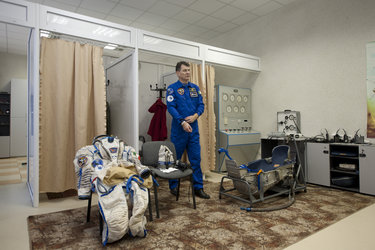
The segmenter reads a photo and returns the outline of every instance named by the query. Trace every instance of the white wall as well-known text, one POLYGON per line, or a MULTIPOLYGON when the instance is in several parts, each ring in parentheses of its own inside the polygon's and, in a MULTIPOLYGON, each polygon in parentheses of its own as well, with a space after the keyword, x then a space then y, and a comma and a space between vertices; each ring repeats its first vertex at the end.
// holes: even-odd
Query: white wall
POLYGON ((258 20, 252 24, 235 30, 230 34, 211 41, 213 45, 254 55, 260 57, 262 70, 255 83, 251 87, 253 91, 253 127, 265 136, 270 132, 276 130, 276 113, 285 109, 301 111, 301 127, 302 133, 308 136, 318 135, 322 129, 327 128, 332 135, 339 128, 344 128, 350 135, 360 128, 360 134, 364 135, 366 131, 366 42, 375 41, 375 0, 298 0, 287 9, 282 9, 258 20))
POLYGON ((10 81, 12 78, 27 79, 27 56, 6 53, 0 52, 0 92, 10 92, 10 81))
MULTIPOLYGON (((162 87, 160 84, 162 80, 161 78, 163 74, 170 73, 175 71, 174 67, 170 66, 163 65, 155 63, 140 62, 139 65, 139 123, 139 135, 143 135, 147 141, 151 141, 151 137, 147 133, 150 123, 154 114, 147 111, 155 102, 159 95, 159 91, 150 91, 150 84, 152 84, 152 87, 155 88, 155 84, 158 83, 158 87, 162 87)), ((168 138, 170 138, 171 117, 167 111, 167 124, 168 138)), ((164 98, 163 101, 166 105, 166 99, 164 98)), ((164 97, 166 96, 166 91, 163 94, 164 97)), ((168 83, 167 82, 167 86, 171 84, 172 82, 168 83)))

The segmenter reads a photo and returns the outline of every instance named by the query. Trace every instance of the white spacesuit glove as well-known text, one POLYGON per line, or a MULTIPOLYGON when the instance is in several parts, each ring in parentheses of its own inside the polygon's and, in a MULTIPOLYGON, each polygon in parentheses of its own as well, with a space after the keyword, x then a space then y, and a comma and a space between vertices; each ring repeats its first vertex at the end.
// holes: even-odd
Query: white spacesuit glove
POLYGON ((150 169, 146 166, 142 165, 140 161, 140 157, 133 147, 129 146, 125 146, 124 149, 122 156, 122 159, 133 163, 138 173, 141 178, 145 179, 149 177, 151 173, 150 169))
POLYGON ((92 145, 83 147, 77 151, 75 158, 74 157, 73 163, 75 167, 75 171, 77 179, 77 183, 78 197, 80 199, 88 199, 90 194, 91 184, 91 180, 94 170, 92 166, 94 155, 95 148, 92 145))

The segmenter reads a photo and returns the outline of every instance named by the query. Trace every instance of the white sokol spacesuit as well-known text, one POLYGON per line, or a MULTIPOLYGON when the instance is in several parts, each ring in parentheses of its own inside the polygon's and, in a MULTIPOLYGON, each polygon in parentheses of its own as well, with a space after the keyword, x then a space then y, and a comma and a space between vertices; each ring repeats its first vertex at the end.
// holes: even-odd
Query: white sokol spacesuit
POLYGON ((140 163, 139 157, 134 148, 127 146, 118 138, 106 136, 101 136, 94 139, 93 146, 85 146, 78 151, 74 160, 78 183, 78 194, 80 199, 88 198, 90 193, 91 183, 95 186, 98 197, 99 208, 104 222, 102 237, 102 241, 103 245, 119 240, 128 232, 133 236, 146 237, 146 231, 145 226, 146 222, 145 211, 148 205, 148 197, 147 188, 151 188, 152 184, 152 179, 149 168, 140 163), (128 203, 132 203, 133 207, 130 218, 128 214, 128 203))

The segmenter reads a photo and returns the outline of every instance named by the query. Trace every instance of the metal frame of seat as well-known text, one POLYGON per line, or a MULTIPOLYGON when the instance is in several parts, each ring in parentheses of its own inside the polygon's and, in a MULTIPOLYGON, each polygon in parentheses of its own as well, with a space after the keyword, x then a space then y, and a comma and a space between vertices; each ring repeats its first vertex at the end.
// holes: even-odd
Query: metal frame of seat
MULTIPOLYGON (((270 191, 273 191, 272 194, 265 194, 266 190, 264 188, 268 179, 265 176, 269 174, 274 174, 275 170, 272 170, 268 172, 258 171, 260 172, 247 173, 247 170, 244 169, 237 165, 236 161, 231 159, 225 159, 228 175, 222 177, 220 184, 219 195, 219 199, 221 199, 223 195, 247 203, 251 206, 255 203, 260 202, 278 196, 289 194, 292 192, 294 181, 290 182, 288 181, 289 185, 283 186, 275 185, 269 188, 270 191), (244 173, 251 174, 254 178, 259 175, 258 182, 258 199, 252 191, 252 188, 255 184, 244 179, 244 173), (223 184, 225 179, 229 179, 233 181, 233 188, 225 189, 223 184), (232 194, 230 193, 236 189, 241 195, 232 194), (245 196, 247 199, 240 197, 245 196)), ((267 159, 262 159, 254 161, 247 165, 257 165, 266 164, 270 161, 269 165, 280 165, 280 168, 289 168, 292 176, 293 170, 294 162, 289 160, 289 146, 285 145, 281 145, 274 148, 272 152, 273 154, 271 158, 267 159)), ((289 175, 288 180, 291 178, 289 175)))

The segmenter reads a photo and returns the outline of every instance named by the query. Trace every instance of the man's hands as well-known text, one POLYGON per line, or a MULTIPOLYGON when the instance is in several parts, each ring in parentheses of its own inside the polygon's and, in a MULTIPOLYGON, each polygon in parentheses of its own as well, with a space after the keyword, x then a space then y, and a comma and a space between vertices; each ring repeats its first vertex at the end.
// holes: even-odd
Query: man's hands
POLYGON ((185 131, 190 133, 191 131, 192 133, 192 126, 191 128, 190 123, 192 123, 197 120, 198 116, 199 117, 197 113, 194 114, 194 115, 186 117, 182 123, 183 124, 181 124, 184 130, 185 131))
POLYGON ((192 132, 192 128, 188 122, 184 121, 182 122, 182 126, 184 130, 185 131, 189 133, 192 132))
POLYGON ((193 123, 194 121, 198 119, 198 115, 196 112, 194 115, 186 117, 184 120, 189 123, 193 123))

